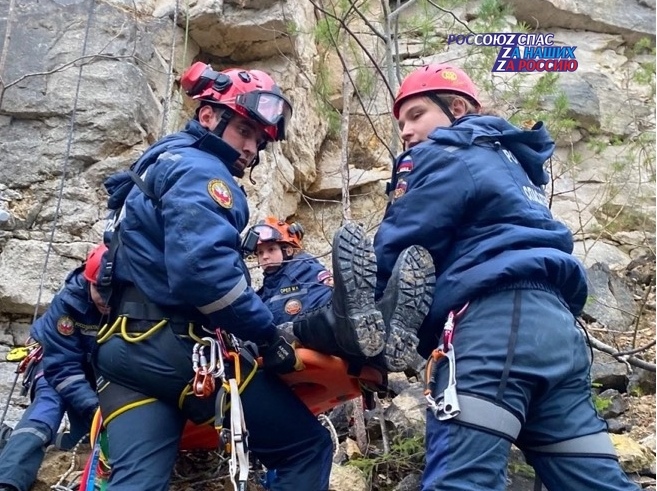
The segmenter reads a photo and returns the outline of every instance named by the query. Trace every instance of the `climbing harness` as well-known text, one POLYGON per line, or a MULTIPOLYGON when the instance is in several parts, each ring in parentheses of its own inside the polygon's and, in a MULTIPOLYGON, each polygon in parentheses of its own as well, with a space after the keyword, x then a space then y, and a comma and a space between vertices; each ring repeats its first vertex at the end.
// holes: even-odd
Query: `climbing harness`
POLYGON ((80 479, 79 491, 93 491, 97 489, 96 480, 100 480, 100 490, 104 491, 106 487, 110 471, 110 468, 105 456, 108 455, 108 444, 106 435, 102 431, 103 421, 99 408, 94 415, 90 433, 90 444, 92 452, 87 461, 80 479))
MULTIPOLYGON (((220 451, 229 455, 228 463, 230 479, 235 491, 246 491, 249 468, 248 436, 240 394, 250 379, 242 382, 240 351, 235 339, 216 329, 216 337, 203 337, 192 347, 192 362, 195 375, 192 384, 192 390, 195 396, 202 398, 210 397, 215 391, 217 379, 220 385, 215 398, 215 408, 214 427, 218 436, 218 446, 220 451), (227 378, 224 360, 232 359, 234 367, 234 377, 227 378), (227 399, 230 405, 231 424, 230 429, 223 428, 223 422, 228 405, 227 399), (206 348, 209 353, 209 358, 206 354, 206 348), (226 347, 230 344, 230 350, 226 347)), ((254 361, 254 371, 258 367, 254 361)))
POLYGON ((434 349, 428 360, 426 367, 426 385, 424 393, 430 409, 436 418, 442 421, 452 419, 458 416, 461 412, 456 388, 457 384, 456 377, 455 351, 452 342, 456 325, 456 321, 462 316, 470 303, 466 303, 459 311, 450 311, 444 326, 443 333, 443 343, 434 349), (438 362, 444 358, 448 361, 448 382, 447 386, 437 401, 432 395, 436 385, 437 381, 438 362))

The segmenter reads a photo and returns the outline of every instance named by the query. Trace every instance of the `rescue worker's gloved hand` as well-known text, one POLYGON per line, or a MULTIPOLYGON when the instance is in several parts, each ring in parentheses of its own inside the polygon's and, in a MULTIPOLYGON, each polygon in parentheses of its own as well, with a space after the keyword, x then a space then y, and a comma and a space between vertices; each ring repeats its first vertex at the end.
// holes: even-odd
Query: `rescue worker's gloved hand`
POLYGON ((287 342, 295 347, 299 347, 302 344, 297 336, 294 331, 294 322, 286 322, 276 326, 277 335, 284 338, 287 342))
POLYGON ((302 360, 296 355, 295 347, 282 337, 278 337, 278 339, 260 351, 262 352, 263 368, 282 374, 288 373, 305 369, 302 360))

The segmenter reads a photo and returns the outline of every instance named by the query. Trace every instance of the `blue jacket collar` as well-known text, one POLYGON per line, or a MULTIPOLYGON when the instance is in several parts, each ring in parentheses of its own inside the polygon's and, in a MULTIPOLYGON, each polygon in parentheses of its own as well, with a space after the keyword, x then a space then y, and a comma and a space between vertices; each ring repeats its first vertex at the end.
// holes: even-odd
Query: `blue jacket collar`
POLYGON ((193 119, 187 123, 184 131, 190 134, 197 139, 195 147, 203 151, 211 154, 219 158, 226 166, 232 175, 238 175, 233 171, 234 164, 240 156, 240 153, 220 138, 202 126, 197 120, 193 119))

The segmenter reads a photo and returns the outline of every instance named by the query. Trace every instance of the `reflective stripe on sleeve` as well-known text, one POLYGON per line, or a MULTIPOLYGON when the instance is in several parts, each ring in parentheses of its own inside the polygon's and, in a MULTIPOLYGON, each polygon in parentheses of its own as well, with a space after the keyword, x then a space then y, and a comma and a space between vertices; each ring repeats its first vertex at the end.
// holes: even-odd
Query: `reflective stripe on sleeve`
POLYGON ((58 392, 60 392, 67 387, 73 383, 79 380, 85 380, 86 376, 83 374, 77 374, 79 375, 75 375, 67 377, 60 383, 54 388, 58 392))
POLYGON ((224 296, 206 305, 197 307, 200 312, 206 315, 219 311, 231 305, 247 288, 248 284, 245 276, 243 275, 236 285, 224 296))
POLYGON ((41 431, 36 428, 32 427, 23 427, 12 432, 11 437, 21 434, 30 434, 37 437, 42 441, 44 445, 48 444, 50 439, 49 436, 45 434, 41 431))
POLYGON ((593 434, 587 435, 547 445, 523 447, 523 449, 535 452, 555 454, 572 454, 605 456, 617 458, 617 454, 612 442, 606 431, 593 434))

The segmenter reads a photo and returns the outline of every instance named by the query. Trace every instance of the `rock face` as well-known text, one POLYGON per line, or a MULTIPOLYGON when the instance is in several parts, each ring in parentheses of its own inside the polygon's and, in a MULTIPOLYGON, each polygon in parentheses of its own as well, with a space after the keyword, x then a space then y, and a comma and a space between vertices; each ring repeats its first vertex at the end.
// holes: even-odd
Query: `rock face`
POLYGON ((534 28, 544 31, 556 27, 578 30, 620 34, 629 42, 633 43, 644 37, 655 37, 655 1, 630 0, 626 2, 608 2, 604 0, 585 1, 581 0, 506 0, 513 8, 517 19, 534 28))

